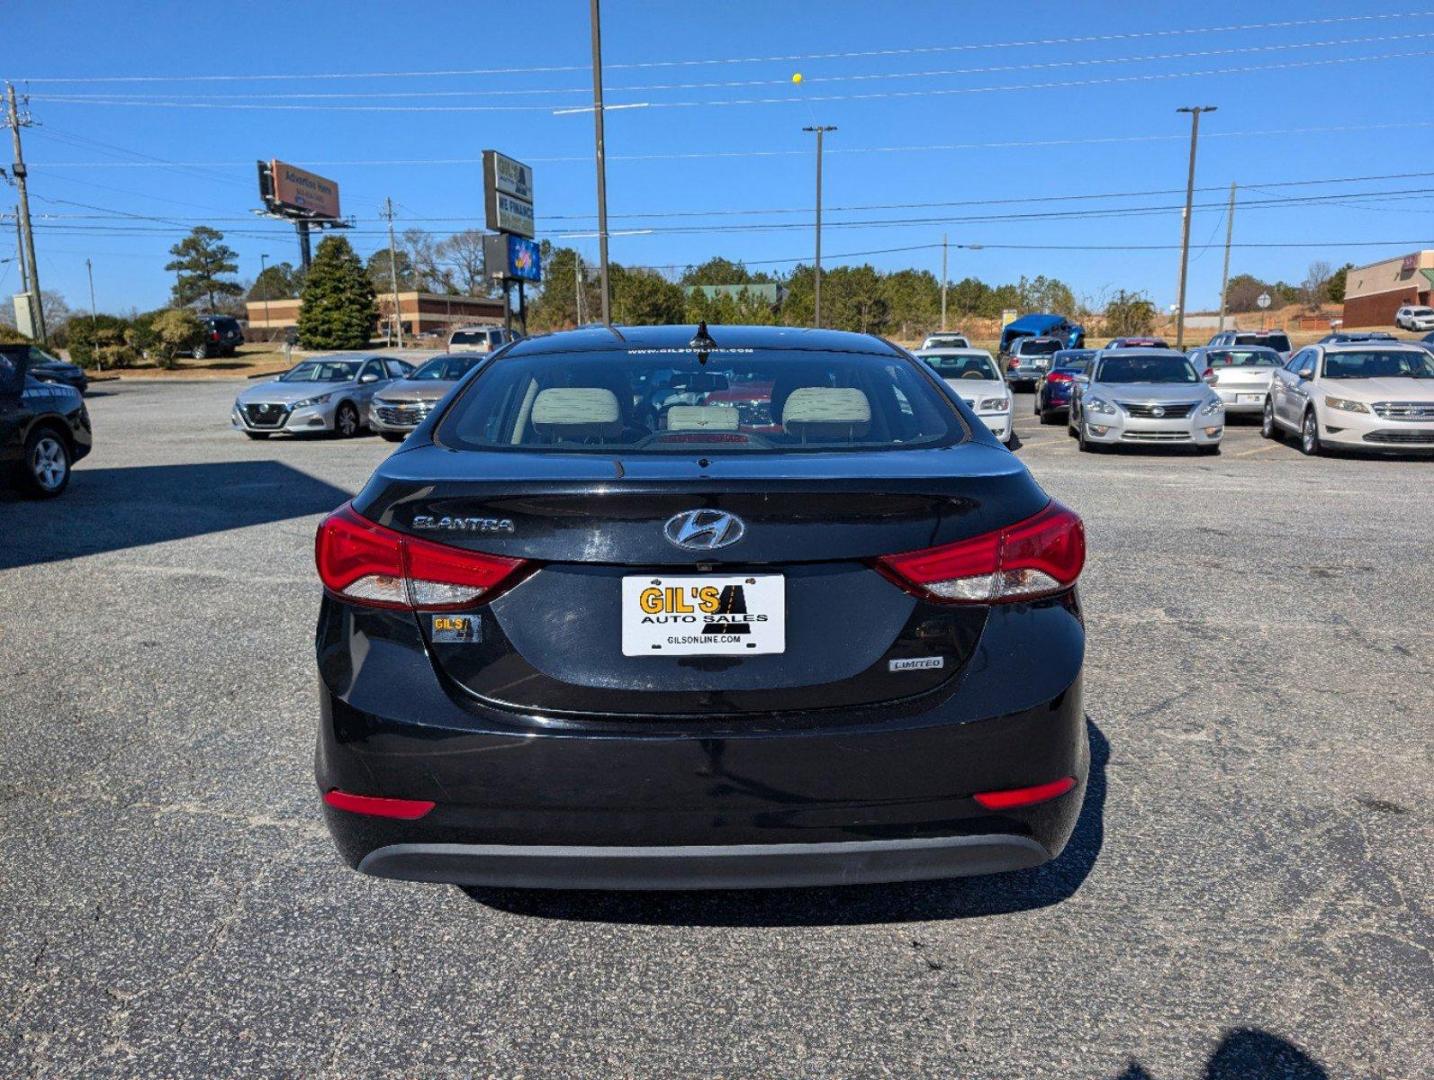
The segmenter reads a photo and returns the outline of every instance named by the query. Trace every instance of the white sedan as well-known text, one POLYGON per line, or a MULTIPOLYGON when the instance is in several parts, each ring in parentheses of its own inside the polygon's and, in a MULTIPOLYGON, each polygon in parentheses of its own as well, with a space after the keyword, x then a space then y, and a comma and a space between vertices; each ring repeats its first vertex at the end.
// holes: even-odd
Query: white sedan
POLYGON ((1416 344, 1392 341, 1317 344, 1301 350, 1276 374, 1264 406, 1262 434, 1276 439, 1285 431, 1299 436, 1301 451, 1312 456, 1333 447, 1373 451, 1434 452, 1434 355, 1416 344))
POLYGON ((916 354, 953 388, 999 440, 1009 446, 1013 436, 1012 409, 1012 394, 990 354, 984 350, 969 348, 937 348, 920 350, 916 354))

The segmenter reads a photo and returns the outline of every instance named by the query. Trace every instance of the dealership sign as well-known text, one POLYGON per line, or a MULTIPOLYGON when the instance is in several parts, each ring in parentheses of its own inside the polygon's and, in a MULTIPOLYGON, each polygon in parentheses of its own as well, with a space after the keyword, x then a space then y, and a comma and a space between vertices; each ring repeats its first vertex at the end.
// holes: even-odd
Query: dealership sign
POLYGON ((269 209, 290 216, 324 220, 337 220, 340 216, 339 188, 336 182, 275 159, 268 162, 260 162, 259 172, 261 197, 269 209))
POLYGON ((531 167, 492 150, 483 152, 486 226, 490 230, 514 234, 531 239, 535 234, 533 203, 533 175, 531 167))
POLYGON ((515 280, 522 282, 535 283, 541 281, 541 261, 539 245, 533 240, 511 234, 484 237, 485 268, 489 278, 515 280))

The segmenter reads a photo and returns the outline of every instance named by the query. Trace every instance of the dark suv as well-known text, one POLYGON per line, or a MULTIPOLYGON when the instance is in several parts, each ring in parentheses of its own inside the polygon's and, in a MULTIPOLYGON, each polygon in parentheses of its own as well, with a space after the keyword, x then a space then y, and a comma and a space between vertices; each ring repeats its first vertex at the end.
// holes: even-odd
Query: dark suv
POLYGON ((241 328, 235 317, 212 315, 201 317, 200 321, 204 329, 203 337, 199 343, 195 345, 191 353, 192 357, 199 360, 208 358, 233 356, 237 351, 238 346, 246 342, 241 328))
POLYGON ((42 381, 29 374, 31 351, 28 345, 0 345, 0 468, 14 476, 23 492, 41 498, 58 496, 68 484, 71 464, 88 454, 92 446, 90 419, 79 392, 71 387, 42 381))

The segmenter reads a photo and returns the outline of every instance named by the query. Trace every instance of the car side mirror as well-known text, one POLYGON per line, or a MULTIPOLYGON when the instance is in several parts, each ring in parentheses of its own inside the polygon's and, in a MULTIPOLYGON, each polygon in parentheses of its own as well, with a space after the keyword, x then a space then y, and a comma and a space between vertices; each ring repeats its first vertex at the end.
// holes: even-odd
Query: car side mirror
POLYGON ((1299 379, 1303 381, 1308 381, 1312 379, 1314 375, 1313 369, 1307 368, 1297 372, 1299 379))
POLYGON ((374 373, 366 373, 360 376, 359 382, 362 384, 372 383, 379 380, 379 376, 374 373))
POLYGON ((1075 385, 1084 387, 1089 385, 1090 380, 1088 375, 1080 374, 1074 377, 1073 382, 1075 385))

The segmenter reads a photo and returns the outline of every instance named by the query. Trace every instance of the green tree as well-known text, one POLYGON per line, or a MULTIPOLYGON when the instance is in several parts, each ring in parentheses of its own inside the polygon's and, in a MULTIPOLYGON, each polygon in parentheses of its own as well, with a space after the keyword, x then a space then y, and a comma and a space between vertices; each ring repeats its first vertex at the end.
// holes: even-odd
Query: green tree
POLYGON ((191 351, 198 344, 203 333, 203 326, 193 312, 184 308, 176 308, 160 312, 150 323, 151 340, 150 351, 160 365, 167 369, 175 368, 178 355, 191 351))
POLYGON ((948 288, 948 312, 955 312, 958 316, 968 318, 985 314, 990 305, 991 288, 977 278, 967 277, 948 288))
POLYGON ((893 334, 905 339, 922 336, 928 331, 939 327, 940 313, 940 283, 930 271, 906 269, 886 274, 881 283, 882 293, 887 305, 893 334))
POLYGON ((368 346, 378 317, 373 284, 347 239, 332 234, 320 243, 303 286, 298 324, 300 346, 306 349, 359 349, 368 346))
POLYGON ((1343 304, 1346 296, 1348 272, 1354 268, 1353 263, 1347 263, 1333 272, 1328 281, 1327 292, 1330 301, 1343 304))
MULTIPOLYGON (((378 294, 390 294, 393 287, 389 248, 385 247, 371 253, 366 265, 366 271, 378 294)), ((397 272, 399 291, 412 291, 418 288, 413 265, 410 257, 406 249, 395 247, 393 265, 397 272)))
POLYGON ((727 325, 775 325, 781 322, 781 306, 772 304, 766 297, 753 290, 744 288, 733 294, 722 294, 711 298, 701 291, 693 291, 686 296, 684 320, 689 323, 706 322, 714 326, 727 325))
POLYGON ((1077 304, 1072 290, 1060 280, 1039 275, 1030 280, 1022 276, 1016 286, 1020 299, 1017 306, 1026 311, 1075 315, 1077 304))
POLYGON ((73 320, 69 329, 68 348, 72 361, 86 368, 98 367, 103 360, 106 367, 125 366, 133 357, 132 352, 119 354, 114 353, 115 346, 128 346, 125 334, 130 325, 129 321, 121 317, 107 314, 101 314, 94 318, 88 317, 73 320))
POLYGON ((290 299, 298 296, 302 287, 303 273, 301 269, 296 269, 290 262, 284 261, 266 267, 256 279, 247 293, 246 300, 260 302, 267 300, 290 299))
POLYGON ((650 271, 610 265, 609 272, 613 322, 630 325, 659 325, 680 323, 684 316, 685 296, 680 286, 650 271))
POLYGON ((175 258, 165 266, 165 270, 177 272, 177 279, 172 291, 176 305, 187 306, 206 298, 209 312, 216 311, 217 300, 222 297, 237 297, 243 294, 243 286, 223 277, 238 272, 237 253, 223 243, 223 233, 206 226, 198 226, 193 229, 188 237, 171 247, 170 252, 175 258))
POLYGON ((1119 290, 1107 303, 1103 313, 1105 333, 1113 337, 1128 336, 1144 336, 1154 331, 1156 311, 1154 303, 1142 294, 1119 290))
POLYGON ((748 284, 757 282, 766 283, 772 281, 768 274, 750 272, 741 261, 733 261, 720 256, 711 258, 704 262, 695 266, 688 266, 680 279, 681 285, 719 285, 748 284))

